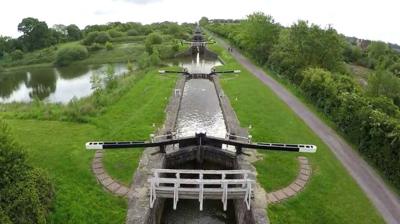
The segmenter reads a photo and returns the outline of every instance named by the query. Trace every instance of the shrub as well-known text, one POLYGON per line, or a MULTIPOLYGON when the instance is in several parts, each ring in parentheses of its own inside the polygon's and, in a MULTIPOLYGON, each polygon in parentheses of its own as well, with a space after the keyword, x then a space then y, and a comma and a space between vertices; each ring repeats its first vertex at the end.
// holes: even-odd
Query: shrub
POLYGON ((97 43, 104 44, 107 42, 111 40, 111 39, 110 35, 106 32, 98 32, 98 33, 94 41, 97 43))
POLYGON ((150 58, 148 53, 146 52, 145 52, 139 57, 138 62, 138 67, 141 69, 146 68, 150 66, 150 58))
POLYGON ((108 31, 108 34, 113 38, 120 37, 124 35, 124 33, 116 30, 114 29, 112 29, 108 31))
POLYGON ((98 34, 98 31, 96 31, 88 33, 83 41, 83 44, 86 45, 92 45, 90 44, 94 43, 95 40, 98 34))
POLYGON ((104 46, 98 43, 94 43, 87 47, 88 50, 92 52, 94 51, 98 51, 99 50, 104 49, 104 46))
POLYGON ((0 121, 0 196, 0 223, 45 223, 51 206, 54 193, 52 185, 47 176, 43 171, 34 168, 27 164, 25 153, 21 149, 20 147, 12 138, 8 127, 4 121, 0 121))
POLYGON ((135 36, 139 35, 139 32, 135 29, 131 29, 127 31, 127 35, 130 36, 135 36))
POLYGON ((113 48, 113 44, 110 42, 106 42, 105 46, 107 50, 112 50, 113 48))
POLYGON ((162 39, 161 35, 160 35, 156 33, 150 33, 146 38, 145 43, 146 51, 150 54, 151 54, 153 49, 153 45, 157 44, 161 44, 163 40, 162 39))
POLYGON ((88 46, 94 44, 92 43, 96 43, 105 44, 106 42, 111 40, 110 34, 104 31, 99 32, 97 31, 93 31, 95 32, 91 32, 88 34, 87 35, 83 41, 83 44, 88 46))
POLYGON ((23 58, 24 54, 22 51, 17 49, 17 50, 14 51, 10 53, 11 59, 14 61, 19 60, 23 58))
POLYGON ((160 55, 157 49, 153 49, 153 51, 151 55, 150 56, 150 64, 154 66, 155 66, 159 65, 161 61, 160 59, 160 55))
POLYGON ((70 45, 72 46, 67 46, 60 49, 57 52, 55 64, 59 66, 65 66, 71 63, 71 62, 84 59, 88 57, 88 51, 85 46, 79 45, 70 45))

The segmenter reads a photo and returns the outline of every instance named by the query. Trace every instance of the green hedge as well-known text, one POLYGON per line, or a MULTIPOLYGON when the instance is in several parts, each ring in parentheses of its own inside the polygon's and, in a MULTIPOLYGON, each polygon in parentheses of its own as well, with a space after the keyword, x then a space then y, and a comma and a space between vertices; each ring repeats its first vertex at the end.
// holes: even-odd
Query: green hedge
POLYGON ((52 204, 53 194, 53 187, 45 173, 38 169, 33 168, 27 163, 25 154, 18 145, 12 138, 8 127, 4 121, 0 121, 0 208, 0 223, 46 223, 46 218, 48 215, 52 204))
MULTIPOLYGON (((351 77, 341 73, 340 63, 342 59, 340 55, 342 43, 333 29, 322 30, 314 25, 307 28, 307 24, 301 23, 288 28, 283 28, 267 64, 273 70, 284 76, 303 91, 304 95, 326 114, 348 138, 352 142, 357 145, 361 154, 374 164, 396 188, 400 190, 400 110, 390 99, 383 96, 375 97, 369 97, 362 93, 351 77), (297 36, 304 36, 305 38, 294 38, 297 36)), ((255 55, 247 50, 243 32, 238 24, 214 24, 206 27, 212 31, 228 39, 251 56, 255 55)))

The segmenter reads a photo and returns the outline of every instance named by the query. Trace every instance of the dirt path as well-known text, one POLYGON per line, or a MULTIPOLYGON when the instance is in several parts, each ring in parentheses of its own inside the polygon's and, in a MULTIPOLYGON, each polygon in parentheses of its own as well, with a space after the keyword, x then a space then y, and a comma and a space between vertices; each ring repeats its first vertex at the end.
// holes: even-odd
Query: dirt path
MULTIPOLYGON (((387 223, 396 224, 400 224, 400 200, 398 196, 390 190, 379 175, 352 149, 350 145, 345 142, 334 130, 329 127, 313 113, 299 100, 280 84, 255 65, 235 49, 233 49, 232 56, 249 71, 267 86, 295 112, 324 142, 341 162, 367 195, 381 214, 387 223)), ((228 44, 221 39, 215 37, 216 41, 225 48, 228 48, 228 44)))

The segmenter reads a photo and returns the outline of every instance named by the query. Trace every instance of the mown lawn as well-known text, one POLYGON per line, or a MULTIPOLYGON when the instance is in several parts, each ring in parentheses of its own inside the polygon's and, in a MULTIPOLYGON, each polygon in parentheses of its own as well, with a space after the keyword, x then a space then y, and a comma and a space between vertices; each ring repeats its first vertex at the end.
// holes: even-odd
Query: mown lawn
MULTIPOLYGON (((152 69, 141 78, 120 98, 107 108, 103 115, 90 119, 90 124, 83 124, 53 121, 25 120, 7 120, 10 125, 17 140, 28 152, 29 161, 35 166, 45 169, 49 174, 56 190, 54 209, 50 217, 49 223, 124 223, 127 203, 126 199, 118 198, 103 190, 96 180, 91 170, 91 164, 94 152, 85 150, 84 146, 85 142, 93 140, 115 140, 138 139, 148 139, 150 133, 162 125, 165 115, 164 111, 170 95, 177 79, 176 75, 160 76, 155 69, 152 69)), ((131 182, 133 174, 136 168, 142 153, 141 148, 131 150, 120 150, 113 152, 107 151, 103 161, 107 172, 114 178, 127 185, 131 182)))
MULTIPOLYGON (((104 115, 95 119, 94 122, 102 131, 101 136, 102 140, 148 140, 150 134, 154 132, 156 128, 160 127, 164 123, 165 115, 165 109, 171 95, 177 79, 177 75, 172 75, 162 76, 158 74, 156 70, 150 70, 135 86, 116 103, 109 107, 104 115)), ((106 151, 104 159, 105 168, 111 176, 125 184, 131 184, 132 176, 137 166, 143 149, 127 149, 129 150, 106 151)))
POLYGON ((264 156, 264 160, 254 163, 259 174, 258 179, 262 186, 268 191, 274 190, 287 185, 297 175, 298 169, 296 157, 300 155, 306 155, 312 164, 313 174, 311 179, 305 190, 295 197, 277 205, 269 205, 268 210, 268 215, 272 223, 385 223, 366 196, 324 143, 319 139, 298 116, 268 88, 236 62, 225 50, 216 45, 212 47, 224 60, 226 69, 241 69, 242 73, 234 76, 226 75, 221 77, 221 83, 224 90, 230 99, 233 107, 243 127, 253 126, 250 131, 255 141, 301 143, 314 144, 318 146, 318 152, 314 154, 284 153, 261 152, 264 156))
POLYGON ((91 125, 87 125, 53 121, 17 120, 8 120, 14 135, 17 140, 27 151, 29 161, 35 166, 45 169, 48 173, 55 187, 55 193, 54 208, 49 218, 50 223, 124 223, 127 203, 125 199, 117 198, 106 192, 102 188, 97 182, 91 171, 91 162, 94 152, 89 152, 84 149, 84 144, 88 139, 93 138, 97 135, 96 128, 91 125))

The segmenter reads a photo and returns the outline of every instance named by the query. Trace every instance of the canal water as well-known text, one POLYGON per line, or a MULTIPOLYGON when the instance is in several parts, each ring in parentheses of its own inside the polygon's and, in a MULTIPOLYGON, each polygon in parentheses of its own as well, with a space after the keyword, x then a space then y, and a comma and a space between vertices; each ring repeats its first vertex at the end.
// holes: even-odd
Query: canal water
MULTIPOLYGON (((68 103, 71 99, 85 97, 91 95, 93 91, 90 80, 92 75, 96 73, 100 75, 104 75, 108 65, 76 65, 60 68, 49 67, 39 68, 30 68, 26 70, 22 70, 9 72, 0 72, 0 103, 21 102, 29 102, 36 98, 51 103, 68 103)), ((126 73, 128 70, 126 64, 118 63, 117 64, 113 64, 116 76, 126 73)))
MULTIPOLYGON (((197 132, 205 132, 209 135, 220 137, 225 137, 226 131, 226 127, 216 91, 213 82, 207 79, 190 79, 186 81, 179 112, 176 127, 179 137, 192 136, 197 132)), ((164 204, 164 208, 161 224, 168 224, 177 223, 216 224, 235 223, 235 216, 233 206, 233 202, 229 201, 227 211, 223 211, 223 207, 221 200, 204 200, 203 211, 199 211, 199 202, 196 200, 179 200, 176 211, 172 209, 173 200, 167 199, 164 204)), ((213 59, 201 58, 198 54, 197 57, 180 60, 179 65, 187 69, 191 73, 209 73, 214 66, 222 65, 218 59, 213 59)), ((224 169, 224 167, 219 167, 215 164, 204 163, 201 168, 204 169, 224 169)), ((198 168, 196 164, 183 164, 178 168, 190 169, 194 169, 198 168)))

